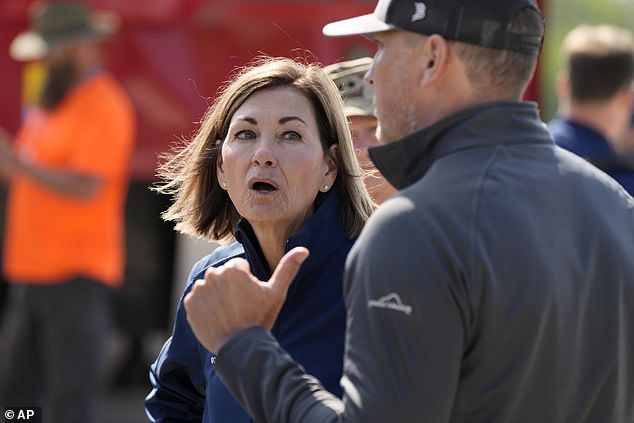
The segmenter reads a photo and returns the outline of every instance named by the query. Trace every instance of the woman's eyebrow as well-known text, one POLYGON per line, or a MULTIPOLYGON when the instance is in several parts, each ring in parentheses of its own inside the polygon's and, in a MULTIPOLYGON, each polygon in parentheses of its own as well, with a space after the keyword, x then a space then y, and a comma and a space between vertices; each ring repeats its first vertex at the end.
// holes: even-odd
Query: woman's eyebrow
MULTIPOLYGON (((279 119, 279 124, 284 124, 290 121, 292 121, 296 120, 302 122, 306 126, 306 122, 301 118, 297 116, 288 116, 279 119)), ((256 119, 252 117, 246 116, 237 116, 236 120, 248 122, 249 123, 255 125, 258 123, 256 119)))
POLYGON ((284 117, 279 120, 279 123, 282 124, 286 123, 290 121, 296 120, 301 122, 305 125, 307 125, 305 121, 301 118, 296 116, 286 116, 288 117, 284 117))
POLYGON ((256 125, 257 125, 257 121, 255 118, 247 116, 240 116, 236 117, 236 120, 245 121, 251 124, 256 125))

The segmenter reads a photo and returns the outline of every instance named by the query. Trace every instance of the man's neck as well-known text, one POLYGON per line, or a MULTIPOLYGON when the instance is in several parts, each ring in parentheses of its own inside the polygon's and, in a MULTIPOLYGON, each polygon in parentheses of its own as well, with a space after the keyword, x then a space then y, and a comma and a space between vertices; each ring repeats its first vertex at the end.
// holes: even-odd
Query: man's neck
POLYGON ((600 134, 612 145, 614 141, 618 136, 619 126, 615 119, 615 111, 613 106, 608 102, 600 102, 602 103, 571 104, 568 111, 563 115, 568 119, 593 129, 600 134))

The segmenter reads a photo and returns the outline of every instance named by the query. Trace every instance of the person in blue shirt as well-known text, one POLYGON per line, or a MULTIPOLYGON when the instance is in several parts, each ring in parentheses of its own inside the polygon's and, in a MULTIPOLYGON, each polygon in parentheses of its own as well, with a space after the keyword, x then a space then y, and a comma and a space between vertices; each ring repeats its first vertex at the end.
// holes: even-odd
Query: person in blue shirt
POLYGON ((630 123, 634 94, 634 43, 632 33, 625 29, 610 25, 581 25, 570 32, 565 38, 563 43, 564 69, 558 83, 559 115, 549 123, 549 130, 558 145, 584 158, 617 180, 630 194, 634 194, 634 157, 630 149, 621 142, 630 123))
MULTIPOLYGON (((176 229, 186 234, 222 241, 236 240, 220 247, 193 266, 183 297, 187 294, 196 280, 204 279, 206 273, 236 257, 246 258, 251 271, 261 280, 268 280, 284 254, 296 246, 309 247, 311 254, 296 278, 272 330, 278 340, 297 361, 318 377, 332 393, 343 394, 339 382, 341 376, 346 316, 342 287, 343 269, 347 254, 375 206, 364 186, 338 89, 320 67, 282 58, 261 58, 240 71, 226 86, 209 110, 193 140, 171 154, 161 167, 162 184, 157 191, 172 195, 175 201, 164 214, 164 219, 176 222, 176 229)), ((146 413, 153 422, 202 421, 208 423, 253 421, 234 399, 214 372, 215 357, 198 342, 189 326, 181 298, 172 335, 151 367, 150 376, 153 388, 146 400, 146 413)))

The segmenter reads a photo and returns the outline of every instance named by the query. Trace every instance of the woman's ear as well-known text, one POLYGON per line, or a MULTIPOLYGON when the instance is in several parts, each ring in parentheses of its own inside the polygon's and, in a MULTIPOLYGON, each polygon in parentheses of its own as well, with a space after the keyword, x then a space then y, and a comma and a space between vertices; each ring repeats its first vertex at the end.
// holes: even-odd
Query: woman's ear
MULTIPOLYGON (((227 185, 226 180, 226 176, 224 172, 223 165, 222 154, 222 150, 221 146, 218 150, 216 158, 216 176, 218 183, 222 189, 226 189, 227 185)), ((220 145, 222 141, 217 140, 215 145, 220 145)))
POLYGON ((327 167, 326 173, 324 174, 323 179, 322 186, 327 186, 332 187, 336 179, 338 171, 338 162, 337 158, 338 146, 337 142, 329 147, 325 155, 325 159, 327 167))
POLYGON ((221 188, 226 190, 227 186, 227 185, 224 172, 222 170, 221 165, 217 166, 217 179, 218 183, 221 188))

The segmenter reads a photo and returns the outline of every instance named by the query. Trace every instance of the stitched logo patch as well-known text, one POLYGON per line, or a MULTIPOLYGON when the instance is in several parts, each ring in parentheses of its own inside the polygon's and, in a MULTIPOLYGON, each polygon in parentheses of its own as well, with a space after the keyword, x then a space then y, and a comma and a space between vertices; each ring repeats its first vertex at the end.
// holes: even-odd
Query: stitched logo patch
POLYGON ((403 303, 400 297, 397 293, 393 292, 376 300, 368 300, 368 308, 375 308, 388 309, 396 311, 401 312, 409 316, 412 311, 412 306, 403 303))

